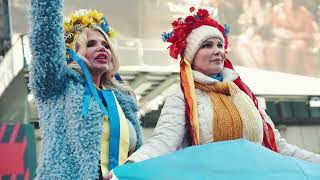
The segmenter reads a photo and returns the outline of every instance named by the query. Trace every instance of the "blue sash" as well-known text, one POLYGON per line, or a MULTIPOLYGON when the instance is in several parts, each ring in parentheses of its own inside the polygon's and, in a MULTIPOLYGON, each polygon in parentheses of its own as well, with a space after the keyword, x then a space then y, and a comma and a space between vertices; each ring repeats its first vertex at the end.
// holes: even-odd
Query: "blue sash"
POLYGON ((91 78, 91 76, 84 61, 80 58, 77 55, 73 50, 67 48, 66 50, 73 60, 77 62, 81 68, 84 74, 86 81, 85 89, 83 106, 82 113, 83 118, 86 118, 88 114, 88 109, 91 96, 95 99, 98 104, 103 112, 105 116, 109 118, 110 135, 109 150, 109 171, 118 166, 119 151, 120 131, 120 123, 118 111, 115 98, 114 98, 112 90, 97 90, 91 78), (107 108, 103 105, 103 99, 106 104, 107 108), (103 96, 99 96, 100 93, 103 96))

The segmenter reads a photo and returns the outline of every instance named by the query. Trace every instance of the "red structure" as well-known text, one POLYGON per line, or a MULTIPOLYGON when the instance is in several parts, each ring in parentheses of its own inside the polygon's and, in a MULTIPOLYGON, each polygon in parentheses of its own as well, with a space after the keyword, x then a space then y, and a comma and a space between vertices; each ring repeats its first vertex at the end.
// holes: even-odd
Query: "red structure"
POLYGON ((31 179, 34 177, 36 166, 35 138, 34 133, 34 129, 33 125, 29 124, 15 124, 11 125, 7 124, 0 124, 0 178, 3 179, 7 178, 8 179, 22 179, 26 180, 31 179))

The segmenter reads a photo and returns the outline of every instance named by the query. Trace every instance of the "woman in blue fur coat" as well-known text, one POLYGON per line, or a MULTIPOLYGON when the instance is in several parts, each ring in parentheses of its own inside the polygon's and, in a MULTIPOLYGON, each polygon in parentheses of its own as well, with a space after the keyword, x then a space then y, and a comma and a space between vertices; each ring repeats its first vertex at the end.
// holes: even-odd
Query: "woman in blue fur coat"
POLYGON ((72 14, 69 19, 63 22, 62 13, 62 0, 31 0, 31 28, 30 41, 33 58, 30 71, 30 87, 37 101, 39 109, 41 136, 41 148, 40 161, 38 166, 36 179, 95 179, 102 178, 113 168, 124 163, 128 156, 142 145, 141 128, 136 116, 138 109, 134 95, 129 88, 115 79, 115 75, 119 68, 119 60, 111 39, 114 33, 110 27, 105 17, 100 12, 89 10, 80 10, 72 14))

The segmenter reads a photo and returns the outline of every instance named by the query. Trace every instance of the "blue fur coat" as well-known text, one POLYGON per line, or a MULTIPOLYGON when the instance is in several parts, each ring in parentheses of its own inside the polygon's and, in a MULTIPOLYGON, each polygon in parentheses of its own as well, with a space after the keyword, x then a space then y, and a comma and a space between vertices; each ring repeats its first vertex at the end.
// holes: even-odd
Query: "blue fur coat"
MULTIPOLYGON (((30 68, 30 88, 37 101, 39 109, 41 136, 41 148, 40 161, 38 166, 36 179, 97 179, 100 156, 99 152, 100 148, 100 141, 102 133, 103 113, 93 97, 89 104, 89 112, 87 118, 83 119, 81 115, 82 111, 85 80, 81 76, 80 74, 67 66, 65 59, 65 47, 63 33, 62 0, 31 0, 31 27, 30 42, 33 59, 30 68)), ((134 126, 137 133, 138 139, 136 147, 140 147, 142 143, 141 133, 141 129, 136 117, 138 109, 137 105, 132 97, 125 92, 115 90, 114 92, 125 114, 126 118, 130 120, 134 126)))

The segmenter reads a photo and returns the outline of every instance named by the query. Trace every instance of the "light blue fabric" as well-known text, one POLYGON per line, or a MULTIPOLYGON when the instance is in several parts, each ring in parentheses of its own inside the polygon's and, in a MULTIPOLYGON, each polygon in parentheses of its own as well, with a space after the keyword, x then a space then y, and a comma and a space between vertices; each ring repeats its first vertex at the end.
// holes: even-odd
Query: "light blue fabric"
POLYGON ((130 121, 127 121, 129 130, 129 152, 135 151, 134 150, 137 143, 137 137, 136 132, 134 128, 134 127, 130 121))
POLYGON ((217 80, 219 80, 221 83, 223 80, 223 75, 220 73, 217 74, 213 76, 210 77, 217 80))
POLYGON ((101 92, 104 98, 108 108, 109 114, 110 135, 109 150, 109 160, 108 169, 111 170, 116 167, 118 166, 119 154, 120 134, 120 122, 119 115, 115 99, 111 90, 102 90, 101 92))
MULTIPOLYGON (((31 25, 30 42, 33 59, 30 68, 30 88, 38 103, 40 120, 41 136, 42 139, 41 144, 42 149, 38 166, 36 179, 96 179, 98 176, 100 141, 102 133, 102 125, 103 113, 94 98, 90 98, 88 105, 88 112, 86 116, 82 116, 85 88, 85 80, 79 73, 66 66, 65 46, 63 34, 62 21, 62 0, 31 0, 31 25)), ((134 99, 125 92, 118 90, 113 90, 116 97, 126 116, 135 127, 138 136, 137 147, 141 147, 142 139, 141 129, 136 117, 138 109, 134 99)))
POLYGON ((274 152, 262 146, 243 139, 228 141, 210 143, 205 145, 195 146, 189 147, 182 150, 138 163, 129 163, 114 169, 113 172, 118 179, 160 180, 164 179, 169 180, 181 179, 186 180, 194 180, 198 179, 205 180, 217 179, 218 180, 282 180, 286 179, 295 180, 320 180, 320 165, 282 155, 274 152))

